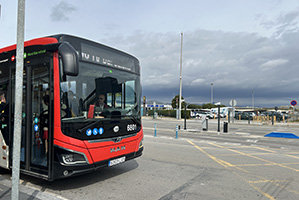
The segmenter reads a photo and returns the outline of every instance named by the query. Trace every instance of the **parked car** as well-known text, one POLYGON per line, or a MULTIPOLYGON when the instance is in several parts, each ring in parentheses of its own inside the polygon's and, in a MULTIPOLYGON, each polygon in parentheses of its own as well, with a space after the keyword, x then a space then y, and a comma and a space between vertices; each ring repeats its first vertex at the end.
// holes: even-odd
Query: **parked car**
POLYGON ((235 115, 235 119, 248 120, 248 119, 252 120, 253 118, 252 114, 248 112, 236 112, 235 115))
MULTIPOLYGON (((272 115, 276 116, 276 120, 279 121, 283 120, 283 114, 279 112, 275 112, 267 111, 269 112, 265 112, 261 113, 261 116, 267 116, 272 117, 272 115)), ((285 119, 289 118, 287 117, 289 116, 285 115, 285 119)))

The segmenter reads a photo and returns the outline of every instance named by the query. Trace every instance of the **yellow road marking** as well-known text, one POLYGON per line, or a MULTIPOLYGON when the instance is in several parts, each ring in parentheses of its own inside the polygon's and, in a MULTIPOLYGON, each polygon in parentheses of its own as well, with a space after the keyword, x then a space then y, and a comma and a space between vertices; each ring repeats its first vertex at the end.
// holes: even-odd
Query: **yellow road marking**
POLYGON ((255 181, 247 181, 250 183, 255 184, 262 183, 266 183, 271 182, 271 183, 288 182, 287 180, 259 180, 255 181))
POLYGON ((250 155, 269 155, 274 153, 247 153, 250 155))
POLYGON ((216 146, 223 149, 226 149, 233 152, 246 156, 262 161, 268 163, 278 166, 288 169, 292 170, 293 171, 299 172, 299 170, 291 167, 286 166, 282 164, 273 162, 268 160, 263 159, 249 154, 241 152, 236 150, 230 149, 226 147, 212 143, 208 143, 211 145, 216 146))
POLYGON ((286 156, 294 158, 299 159, 299 156, 289 155, 286 156))
POLYGON ((257 149, 258 149, 272 153, 275 153, 276 151, 271 150, 260 147, 252 146, 257 149))
MULTIPOLYGON (((254 189, 264 196, 271 200, 275 200, 275 197, 274 197, 263 191, 258 187, 254 185, 254 184, 271 182, 282 188, 284 188, 277 183, 286 182, 288 181, 278 180, 268 180, 262 177, 259 177, 265 180, 251 181, 249 181, 245 178, 231 169, 232 172, 237 176, 247 183, 254 189)), ((196 145, 192 142, 188 140, 187 140, 189 143, 199 150, 204 154, 216 162, 225 167, 233 167, 245 172, 249 174, 252 174, 247 171, 243 169, 238 167, 239 165, 233 165, 230 163, 217 158, 217 157, 211 155, 203 150, 203 149, 196 145)), ((252 155, 237 151, 238 150, 233 150, 222 146, 211 143, 208 143, 211 145, 226 149, 239 154, 243 155, 260 160, 267 163, 263 164, 264 165, 275 165, 279 166, 296 171, 299 171, 299 170, 295 169, 285 166, 282 164, 276 163, 263 159, 256 157, 252 155)), ((294 193, 299 194, 295 191, 294 191, 286 189, 287 190, 294 193)))
MULTIPOLYGON (((256 166, 271 166, 276 165, 276 163, 272 164, 274 163, 267 163, 263 164, 235 164, 234 166, 241 167, 245 166, 243 167, 256 166)), ((299 165, 299 162, 294 162, 296 163, 280 163, 283 165, 299 165)))
POLYGON ((209 157, 216 162, 225 167, 232 166, 231 164, 215 157, 209 154, 201 148, 196 145, 192 142, 188 140, 188 142, 203 153, 207 156, 209 157))

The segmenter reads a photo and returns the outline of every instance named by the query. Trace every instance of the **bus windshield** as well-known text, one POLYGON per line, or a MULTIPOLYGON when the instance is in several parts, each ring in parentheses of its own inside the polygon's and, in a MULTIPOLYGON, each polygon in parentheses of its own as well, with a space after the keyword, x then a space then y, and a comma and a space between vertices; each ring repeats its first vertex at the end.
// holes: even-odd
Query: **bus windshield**
POLYGON ((69 135, 76 135, 75 133, 69 134, 70 130, 79 130, 83 129, 87 126, 98 121, 109 121, 117 119, 127 119, 140 121, 140 94, 141 96, 140 75, 120 69, 112 69, 105 66, 95 64, 86 62, 82 62, 80 62, 80 68, 78 76, 65 76, 61 82, 61 107, 62 129, 65 134, 69 135))

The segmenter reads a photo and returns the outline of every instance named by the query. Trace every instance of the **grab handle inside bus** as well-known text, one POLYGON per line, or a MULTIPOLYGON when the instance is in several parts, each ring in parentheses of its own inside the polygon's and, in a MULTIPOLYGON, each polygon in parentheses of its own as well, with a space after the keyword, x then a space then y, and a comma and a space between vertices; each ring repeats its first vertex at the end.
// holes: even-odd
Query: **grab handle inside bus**
POLYGON ((62 59, 63 69, 65 75, 76 76, 78 75, 79 71, 78 67, 79 63, 79 58, 78 54, 72 45, 71 45, 67 42, 62 42, 58 49, 62 59))

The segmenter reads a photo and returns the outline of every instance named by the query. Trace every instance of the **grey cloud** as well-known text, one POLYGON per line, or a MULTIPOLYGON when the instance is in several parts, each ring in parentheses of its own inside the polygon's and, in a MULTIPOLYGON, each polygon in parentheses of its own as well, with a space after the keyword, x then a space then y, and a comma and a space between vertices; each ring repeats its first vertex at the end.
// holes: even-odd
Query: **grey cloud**
MULTIPOLYGON (((214 82, 215 100, 224 101, 229 101, 232 97, 243 100, 239 103, 243 105, 247 103, 251 106, 251 96, 252 90, 256 90, 256 95, 259 95, 260 105, 262 105, 261 100, 269 98, 267 103, 282 101, 291 97, 297 89, 298 80, 297 75, 299 71, 298 67, 299 59, 297 55, 298 51, 297 44, 299 40, 299 36, 294 34, 286 33, 279 38, 267 38, 256 34, 215 31, 198 30, 184 33, 183 56, 183 95, 187 101, 194 103, 200 103, 209 102, 210 94, 210 84, 214 82)), ((143 93, 151 99, 167 99, 171 100, 173 94, 178 94, 179 90, 180 35, 180 33, 145 33, 139 32, 127 37, 114 37, 107 40, 107 44, 112 44, 116 47, 134 55, 141 61, 143 93)))
POLYGON ((51 11, 50 17, 52 21, 68 21, 69 19, 69 17, 68 16, 75 11, 76 11, 76 7, 66 1, 61 1, 61 2, 54 6, 51 11))

